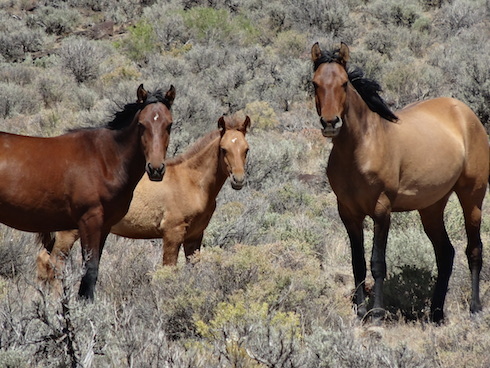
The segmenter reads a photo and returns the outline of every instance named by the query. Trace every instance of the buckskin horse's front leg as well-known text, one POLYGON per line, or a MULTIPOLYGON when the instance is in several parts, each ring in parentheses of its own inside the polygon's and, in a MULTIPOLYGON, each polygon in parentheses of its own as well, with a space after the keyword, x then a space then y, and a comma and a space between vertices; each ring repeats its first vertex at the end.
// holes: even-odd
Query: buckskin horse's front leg
POLYGON ((377 209, 374 219, 374 236, 371 263, 371 272, 374 279, 374 303, 372 313, 374 319, 378 320, 384 317, 385 313, 383 297, 383 287, 387 272, 386 259, 386 250, 387 242, 391 219, 389 208, 390 207, 380 204, 381 210, 377 209))
POLYGON ((352 262, 355 285, 355 290, 353 300, 357 310, 357 314, 361 319, 367 314, 365 285, 366 273, 366 266, 364 244, 363 226, 364 216, 355 216, 345 207, 338 203, 339 214, 343 223, 346 228, 350 241, 352 262))

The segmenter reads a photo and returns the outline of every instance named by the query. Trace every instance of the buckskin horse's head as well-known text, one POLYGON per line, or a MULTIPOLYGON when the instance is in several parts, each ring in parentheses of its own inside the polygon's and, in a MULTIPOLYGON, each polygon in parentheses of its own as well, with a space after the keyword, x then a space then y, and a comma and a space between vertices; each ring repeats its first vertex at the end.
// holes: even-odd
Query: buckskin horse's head
POLYGON ((326 137, 333 137, 337 136, 343 124, 342 117, 346 98, 349 79, 346 70, 346 65, 349 58, 349 48, 342 42, 340 49, 333 52, 322 52, 318 43, 314 43, 311 52, 312 60, 314 63, 314 74, 312 82, 315 90, 315 100, 317 112, 320 117, 320 121, 322 126, 322 134, 326 137))

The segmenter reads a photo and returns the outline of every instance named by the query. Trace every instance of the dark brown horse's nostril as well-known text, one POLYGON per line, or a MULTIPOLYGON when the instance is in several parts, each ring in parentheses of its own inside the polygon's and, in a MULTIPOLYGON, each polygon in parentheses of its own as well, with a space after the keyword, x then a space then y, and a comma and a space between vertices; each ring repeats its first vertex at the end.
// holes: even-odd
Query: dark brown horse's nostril
POLYGON ((162 163, 159 167, 155 168, 150 162, 146 166, 146 170, 150 180, 155 181, 161 181, 165 172, 166 168, 164 163, 162 163))

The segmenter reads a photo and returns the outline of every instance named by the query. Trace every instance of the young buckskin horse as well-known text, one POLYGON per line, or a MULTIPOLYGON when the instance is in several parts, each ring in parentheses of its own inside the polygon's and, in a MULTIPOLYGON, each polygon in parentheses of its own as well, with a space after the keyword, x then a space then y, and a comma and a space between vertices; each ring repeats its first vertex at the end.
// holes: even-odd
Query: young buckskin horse
POLYGON ((74 130, 61 136, 48 138, 21 136, 2 132, 0 136, 0 222, 22 231, 39 232, 79 229, 86 270, 81 282, 79 293, 82 297, 93 299, 101 253, 110 228, 122 218, 128 210, 134 189, 146 170, 149 178, 156 181, 161 181, 165 170, 164 161, 169 140, 172 117, 170 111, 176 92, 172 85, 165 95, 160 90, 153 94, 148 93, 141 84, 137 90, 138 101, 125 106, 106 127, 74 130))
POLYGON ((434 246, 438 274, 431 305, 431 318, 437 322, 442 322, 444 305, 455 252, 444 226, 443 213, 450 194, 455 191, 462 206, 468 243, 466 253, 471 273, 472 293, 470 307, 471 312, 480 312, 479 277, 482 266, 482 244, 480 236, 481 211, 489 177, 489 146, 487 134, 477 116, 463 102, 450 98, 439 98, 412 104, 393 114, 378 94, 380 87, 376 82, 366 79, 360 69, 348 70, 349 50, 345 43, 336 51, 322 52, 317 42, 311 49, 314 72, 313 81, 316 105, 324 136, 332 138, 332 148, 327 167, 327 177, 337 197, 339 215, 345 226, 350 240, 355 287, 354 301, 360 318, 367 314, 365 289, 366 265, 364 252, 363 221, 367 215, 374 220, 374 241, 371 262, 371 270, 374 281, 374 303, 373 316, 377 319, 383 316, 383 284, 386 274, 385 255, 391 212, 418 210, 425 231, 434 246))
MULTIPOLYGON (((160 183, 152 183, 144 176, 137 186, 128 212, 123 219, 111 228, 112 233, 129 238, 144 239, 163 238, 163 265, 176 265, 179 251, 182 244, 187 259, 200 249, 204 232, 216 208, 216 198, 228 177, 233 189, 239 190, 244 186, 246 159, 249 147, 245 137, 250 121, 248 116, 240 120, 236 115, 232 117, 221 117, 218 122, 219 129, 209 133, 196 142, 183 154, 166 161, 166 174, 160 183)), ((44 245, 47 249, 52 248, 49 252, 44 249, 40 252, 37 262, 39 280, 50 284, 63 267, 64 261, 78 237, 78 231, 57 232, 55 239, 49 241, 46 236, 44 245)))

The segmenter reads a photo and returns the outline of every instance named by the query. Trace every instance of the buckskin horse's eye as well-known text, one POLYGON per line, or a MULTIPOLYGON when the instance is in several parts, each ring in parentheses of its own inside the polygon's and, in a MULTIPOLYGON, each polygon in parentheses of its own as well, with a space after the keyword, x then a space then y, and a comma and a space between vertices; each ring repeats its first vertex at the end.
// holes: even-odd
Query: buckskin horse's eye
POLYGON ((346 90, 348 85, 348 84, 347 80, 342 86, 344 90, 346 90))

